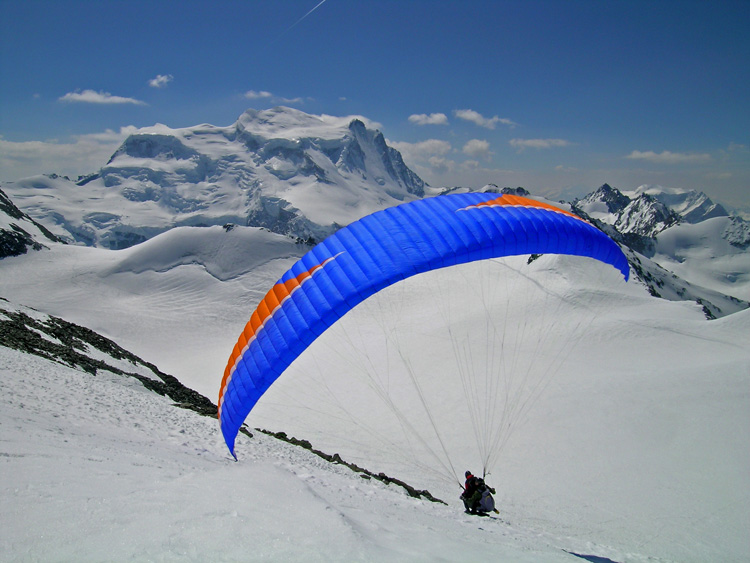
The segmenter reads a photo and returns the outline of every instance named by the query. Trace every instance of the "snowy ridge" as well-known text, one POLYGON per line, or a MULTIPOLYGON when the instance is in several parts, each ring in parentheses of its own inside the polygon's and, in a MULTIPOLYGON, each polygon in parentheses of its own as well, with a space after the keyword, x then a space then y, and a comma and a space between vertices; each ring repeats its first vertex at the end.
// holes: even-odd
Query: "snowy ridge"
POLYGON ((270 261, 296 259, 307 250, 307 246, 261 228, 251 227, 239 227, 229 224, 222 227, 215 226, 202 228, 186 227, 177 227, 147 241, 123 251, 111 267, 101 272, 103 277, 125 273, 139 274, 148 271, 163 272, 187 265, 198 265, 217 280, 227 281, 258 270, 270 261))
MULTIPOLYGON (((628 248, 626 252, 632 270, 639 282, 643 284, 652 296, 673 301, 693 301, 701 307, 707 319, 715 319, 750 308, 750 302, 707 287, 719 285, 721 280, 711 279, 712 273, 707 273, 701 277, 707 282, 705 286, 695 285, 689 282, 663 267, 656 262, 628 248)), ((743 279, 731 281, 746 285, 749 280, 744 275, 743 279)), ((726 287, 730 284, 724 284, 725 291, 735 291, 738 287, 726 287)), ((698 276, 696 272, 691 278, 698 276)))
POLYGON ((27 307, 12 304, 4 299, 0 299, 0 344, 5 347, 41 357, 88 373, 94 376, 106 372, 115 376, 121 376, 124 380, 133 379, 140 382, 144 387, 161 395, 165 395, 198 413, 211 416, 216 414, 216 407, 204 397, 179 383, 177 379, 160 371, 157 367, 128 352, 110 340, 90 330, 59 318, 40 313, 27 307))

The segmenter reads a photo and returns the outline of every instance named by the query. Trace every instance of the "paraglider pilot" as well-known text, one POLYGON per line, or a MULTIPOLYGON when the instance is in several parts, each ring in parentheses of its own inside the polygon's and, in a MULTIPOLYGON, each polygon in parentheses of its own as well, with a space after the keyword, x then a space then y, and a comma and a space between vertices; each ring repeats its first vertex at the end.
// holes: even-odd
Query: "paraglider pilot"
POLYGON ((486 514, 490 512, 499 513, 495 508, 494 498, 492 496, 497 491, 485 484, 483 479, 475 476, 470 471, 466 471, 465 474, 466 479, 463 492, 461 496, 467 513, 474 514, 486 514))

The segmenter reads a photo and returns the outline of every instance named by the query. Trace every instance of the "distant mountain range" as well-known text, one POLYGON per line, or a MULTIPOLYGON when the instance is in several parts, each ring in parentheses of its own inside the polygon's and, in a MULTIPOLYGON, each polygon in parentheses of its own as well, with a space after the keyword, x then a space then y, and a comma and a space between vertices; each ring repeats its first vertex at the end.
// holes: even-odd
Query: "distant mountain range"
MULTIPOLYGON (((36 176, 0 186, 0 258, 63 242, 118 250, 136 245, 178 226, 243 225, 261 227, 311 245, 343 226, 369 213, 407 201, 457 190, 428 187, 404 162, 400 153, 387 145, 381 132, 368 127, 366 117, 313 116, 287 107, 263 111, 247 110, 232 127, 201 125, 177 130, 158 124, 130 135, 99 172, 73 180, 56 175, 36 176)), ((567 205, 630 250, 628 254, 634 272, 654 296, 701 302, 707 317, 721 316, 750 306, 750 223, 729 213, 702 192, 644 185, 628 193, 605 184, 592 193, 567 205)), ((490 184, 481 191, 502 191, 490 184)))
POLYGON ((628 254, 632 269, 653 295, 674 300, 691 300, 702 304, 707 317, 719 316, 747 307, 750 297, 750 223, 739 217, 730 216, 726 210, 701 192, 644 185, 631 192, 622 192, 606 184, 582 199, 571 203, 572 210, 596 225, 629 250, 628 254))
MULTIPOLYGON (((728 217, 729 213, 719 204, 715 203, 704 193, 691 190, 681 190, 645 185, 632 192, 622 192, 605 184, 598 189, 580 200, 573 202, 576 208, 589 216, 613 227, 623 235, 633 234, 644 238, 653 238, 666 229, 679 223, 697 224, 708 219, 720 217, 728 217)), ((727 233, 728 239, 733 244, 746 248, 750 242, 750 234, 738 237, 738 233, 727 233)))

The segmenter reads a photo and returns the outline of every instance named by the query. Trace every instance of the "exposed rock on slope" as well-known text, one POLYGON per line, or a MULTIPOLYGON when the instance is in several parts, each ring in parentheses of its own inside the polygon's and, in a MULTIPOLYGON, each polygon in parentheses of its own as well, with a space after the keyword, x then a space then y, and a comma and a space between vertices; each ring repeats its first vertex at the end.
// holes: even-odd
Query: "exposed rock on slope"
POLYGON ((45 247, 41 241, 56 242, 62 242, 62 240, 54 235, 47 229, 19 209, 4 192, 0 189, 0 259, 10 256, 16 256, 27 253, 28 249, 39 250, 45 247))

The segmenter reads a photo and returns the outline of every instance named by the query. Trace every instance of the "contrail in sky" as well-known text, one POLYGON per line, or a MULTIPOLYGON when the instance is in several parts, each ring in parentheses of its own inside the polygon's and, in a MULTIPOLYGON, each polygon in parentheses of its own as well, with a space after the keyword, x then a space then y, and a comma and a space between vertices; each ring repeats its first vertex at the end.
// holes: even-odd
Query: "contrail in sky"
POLYGON ((321 0, 319 3, 310 10, 296 22, 291 26, 287 29, 285 33, 291 30, 306 18, 313 12, 323 4, 327 1, 325 0, 321 0))
POLYGON ((277 37, 264 47, 264 49, 269 47, 279 41, 283 37, 290 31, 299 24, 328 0, 322 0, 317 4, 297 21, 278 35, 277 37))

